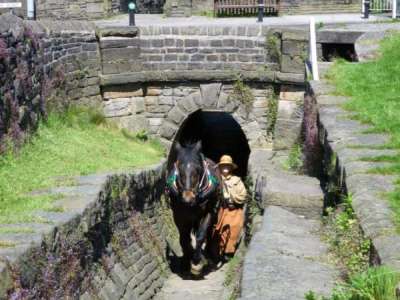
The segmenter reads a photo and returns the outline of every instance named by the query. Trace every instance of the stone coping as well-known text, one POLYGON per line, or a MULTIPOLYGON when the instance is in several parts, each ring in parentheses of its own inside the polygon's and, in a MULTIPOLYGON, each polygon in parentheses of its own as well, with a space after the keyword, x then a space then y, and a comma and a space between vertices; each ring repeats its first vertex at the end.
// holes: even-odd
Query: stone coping
POLYGON ((253 71, 244 72, 242 71, 238 72, 231 70, 222 71, 210 70, 184 70, 180 71, 147 71, 126 73, 107 75, 100 75, 100 85, 103 86, 115 85, 131 83, 156 82, 171 82, 194 81, 213 81, 232 82, 236 80, 237 75, 241 75, 242 80, 246 81, 250 81, 278 83, 286 83, 304 85, 304 75, 302 74, 265 71, 261 72, 253 71))
POLYGON ((394 190, 394 176, 388 176, 366 173, 370 169, 382 165, 382 163, 365 162, 362 158, 380 155, 389 155, 398 154, 395 150, 376 149, 377 146, 382 146, 390 138, 382 134, 364 134, 367 126, 349 118, 349 113, 342 109, 341 104, 348 99, 341 97, 339 102, 337 96, 330 95, 334 90, 333 86, 323 81, 310 81, 307 86, 308 94, 314 97, 319 108, 319 136, 325 155, 330 155, 327 168, 331 168, 335 170, 338 180, 337 184, 352 197, 352 204, 361 226, 366 236, 372 240, 373 248, 376 252, 374 263, 387 265, 400 271, 400 237, 392 220, 392 212, 387 201, 382 194, 394 190))
MULTIPOLYGON (((64 229, 69 230, 70 224, 84 223, 88 220, 95 223, 99 215, 98 210, 101 203, 99 199, 104 192, 107 184, 114 176, 124 175, 136 178, 135 182, 140 190, 143 185, 141 179, 151 173, 154 173, 161 178, 167 160, 163 159, 158 164, 142 167, 120 172, 111 172, 94 174, 75 177, 76 184, 72 186, 62 186, 38 191, 33 193, 40 195, 56 195, 60 197, 60 200, 55 200, 54 204, 57 209, 53 211, 38 211, 34 212, 35 216, 40 217, 43 222, 37 223, 2 224, 1 227, 10 230, 0 234, 0 241, 2 245, 0 248, 0 299, 6 295, 7 291, 13 283, 10 269, 27 259, 29 253, 53 237, 60 231, 64 229)), ((81 230, 78 225, 72 230, 81 230)))

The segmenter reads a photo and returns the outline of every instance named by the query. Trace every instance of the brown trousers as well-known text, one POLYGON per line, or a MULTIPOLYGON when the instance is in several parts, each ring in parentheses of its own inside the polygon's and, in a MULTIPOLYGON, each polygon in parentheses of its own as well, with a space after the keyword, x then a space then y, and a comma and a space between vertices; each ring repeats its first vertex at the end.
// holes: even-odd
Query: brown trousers
POLYGON ((233 254, 236 249, 237 243, 242 231, 244 222, 244 211, 242 207, 232 209, 221 207, 218 213, 218 219, 217 223, 214 228, 212 235, 212 242, 213 254, 219 256, 226 254, 233 254))

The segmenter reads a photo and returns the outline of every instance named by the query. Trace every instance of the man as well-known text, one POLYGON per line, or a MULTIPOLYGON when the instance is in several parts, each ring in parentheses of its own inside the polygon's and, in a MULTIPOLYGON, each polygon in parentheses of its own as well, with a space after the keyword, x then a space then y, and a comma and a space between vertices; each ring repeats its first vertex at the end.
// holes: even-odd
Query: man
POLYGON ((216 257, 222 257, 227 260, 234 255, 236 248, 244 223, 244 212, 243 208, 247 195, 246 189, 240 177, 232 175, 233 170, 237 168, 236 164, 233 161, 231 156, 227 155, 223 155, 218 164, 222 179, 223 195, 222 203, 218 213, 218 219, 213 231, 212 238, 213 255, 216 257))

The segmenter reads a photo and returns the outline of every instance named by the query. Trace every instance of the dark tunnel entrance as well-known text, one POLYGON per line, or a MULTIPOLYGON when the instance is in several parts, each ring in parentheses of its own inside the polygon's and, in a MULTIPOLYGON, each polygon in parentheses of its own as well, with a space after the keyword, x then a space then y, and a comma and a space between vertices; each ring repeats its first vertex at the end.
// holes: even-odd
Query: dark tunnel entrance
MULTIPOLYGON (((231 155, 233 159, 239 168, 235 171, 236 175, 243 177, 247 175, 247 167, 250 150, 246 137, 240 126, 237 122, 230 114, 223 112, 208 112, 199 110, 191 114, 182 125, 175 139, 182 144, 195 142, 201 139, 203 147, 203 154, 217 163, 223 154, 231 155)), ((174 147, 172 147, 169 160, 171 162, 175 161, 176 156, 174 147)))

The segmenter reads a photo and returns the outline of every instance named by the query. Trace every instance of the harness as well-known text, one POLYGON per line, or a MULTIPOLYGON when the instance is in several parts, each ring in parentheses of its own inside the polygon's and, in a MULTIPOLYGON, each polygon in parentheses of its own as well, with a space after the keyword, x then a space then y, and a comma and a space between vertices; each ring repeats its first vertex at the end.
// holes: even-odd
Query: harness
MULTIPOLYGON (((201 179, 197 188, 196 197, 201 194, 205 195, 217 186, 219 182, 218 181, 217 177, 212 174, 210 170, 210 166, 202 154, 202 162, 204 171, 202 175, 201 179)), ((179 194, 179 188, 177 183, 179 178, 179 173, 176 161, 175 163, 173 171, 167 179, 167 188, 174 191, 175 194, 179 194)), ((203 205, 205 202, 203 200, 203 205)))

